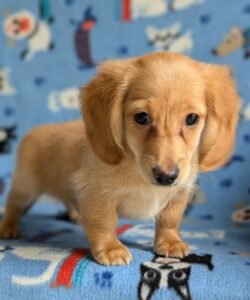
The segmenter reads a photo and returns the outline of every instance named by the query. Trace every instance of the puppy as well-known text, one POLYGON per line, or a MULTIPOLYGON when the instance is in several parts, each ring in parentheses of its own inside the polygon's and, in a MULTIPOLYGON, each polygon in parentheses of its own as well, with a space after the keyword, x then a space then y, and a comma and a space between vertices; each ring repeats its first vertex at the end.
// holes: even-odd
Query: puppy
POLYGON ((46 192, 63 201, 72 219, 81 221, 86 232, 92 253, 97 262, 106 265, 119 265, 128 264, 132 258, 130 252, 116 237, 116 228, 118 217, 141 219, 155 217, 156 224, 155 243, 155 250, 158 255, 182 257, 188 254, 188 245, 179 237, 179 226, 189 198, 192 194, 198 172, 213 170, 221 166, 228 160, 233 148, 240 104, 233 79, 227 67, 201 63, 179 54, 160 52, 126 60, 105 61, 99 68, 96 77, 90 81, 80 94, 82 112, 84 116, 84 121, 74 121, 60 124, 43 126, 33 129, 23 140, 19 148, 16 168, 11 189, 6 206, 6 212, 0 228, 0 236, 6 238, 16 238, 19 233, 19 220, 40 194, 46 192))

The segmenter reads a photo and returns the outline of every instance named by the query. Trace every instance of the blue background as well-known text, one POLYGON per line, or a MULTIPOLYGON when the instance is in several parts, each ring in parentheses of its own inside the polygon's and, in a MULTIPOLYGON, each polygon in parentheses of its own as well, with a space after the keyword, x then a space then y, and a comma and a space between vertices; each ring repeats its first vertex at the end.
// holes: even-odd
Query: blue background
MULTIPOLYGON (((215 268, 210 274, 204 266, 195 266, 190 283, 190 288, 195 299, 250 299, 249 281, 250 273, 250 249, 249 218, 236 223, 232 221, 232 213, 237 209, 250 206, 250 120, 244 115, 247 107, 250 103, 250 58, 245 58, 243 47, 226 56, 216 56, 212 54, 212 49, 216 48, 230 31, 232 26, 236 26, 242 31, 250 28, 250 2, 246 0, 207 0, 181 10, 166 12, 161 15, 150 17, 145 15, 125 23, 121 18, 122 13, 120 0, 107 0, 103 1, 93 0, 84 1, 74 0, 43 1, 23 0, 1 0, 0 5, 0 71, 6 67, 10 69, 8 81, 17 90, 14 95, 5 94, 0 91, 0 129, 15 126, 17 139, 9 139, 10 151, 0 154, 0 202, 3 207, 10 185, 10 181, 15 162, 15 157, 18 144, 22 137, 34 126, 74 119, 82 117, 77 109, 67 109, 62 107, 57 113, 48 109, 48 100, 50 93, 76 87, 82 87, 95 73, 95 66, 83 65, 77 56, 74 41, 74 35, 77 29, 76 22, 86 21, 85 13, 88 7, 92 8, 90 19, 94 20, 95 26, 89 31, 89 42, 91 49, 91 57, 96 65, 104 60, 112 58, 126 58, 157 50, 154 46, 149 44, 146 30, 149 25, 161 29, 170 27, 178 21, 182 24, 181 36, 190 29, 193 43, 192 50, 183 52, 194 58, 208 63, 227 64, 232 68, 242 102, 242 117, 238 127, 236 144, 231 164, 217 171, 199 176, 200 188, 205 198, 205 203, 195 204, 189 209, 182 228, 186 231, 208 233, 208 238, 193 239, 187 238, 190 243, 196 246, 196 253, 209 253, 213 255, 215 268), (42 21, 39 11, 39 2, 49 3, 54 22, 47 25, 55 45, 54 49, 35 53, 33 59, 26 61, 21 59, 20 54, 28 45, 27 38, 15 42, 15 46, 10 47, 3 27, 4 19, 12 14, 24 9, 33 13, 37 21, 42 21), (223 230, 225 236, 221 239, 213 238, 210 230, 223 230), (229 254, 236 251, 237 255, 229 254)), ((56 232, 61 229, 70 228, 71 234, 63 234, 56 238, 46 239, 46 246, 57 249, 61 247, 65 249, 86 246, 87 242, 80 227, 63 221, 54 221, 53 214, 64 209, 59 205, 46 203, 36 205, 22 223, 23 235, 21 239, 14 242, 2 242, 3 246, 7 245, 32 247, 34 243, 27 242, 27 237, 32 237, 44 230, 56 232), (39 218, 42 214, 47 216, 39 218)), ((86 279, 82 288, 71 290, 72 300, 89 293, 86 299, 132 299, 136 298, 136 287, 139 279, 139 266, 141 262, 152 259, 152 253, 131 247, 135 257, 132 265, 127 269, 117 267, 109 269, 114 273, 112 288, 107 290, 97 287, 93 280, 94 272, 103 272, 103 267, 91 262, 85 274, 86 279), (124 284, 127 291, 127 298, 123 294, 124 284), (131 280, 125 279, 131 274, 131 280)), ((3 268, 0 272, 0 285, 5 287, 1 299, 8 299, 22 295, 22 299, 30 299, 40 293, 40 299, 45 299, 51 289, 48 281, 44 285, 25 288, 16 285, 15 289, 10 288, 14 284, 11 276, 26 262, 18 256, 12 255, 10 251, 6 251, 6 256, 1 262, 3 268)), ((41 274, 44 262, 26 261, 28 273, 41 274)), ((176 294, 160 290, 153 299, 161 299, 166 296, 176 299, 176 294)), ((65 299, 69 296, 63 291, 57 290, 50 294, 55 299, 65 299)), ((141 245, 138 234, 132 241, 141 245)), ((126 243, 131 240, 127 236, 126 243)), ((42 242, 39 247, 45 246, 42 242)))

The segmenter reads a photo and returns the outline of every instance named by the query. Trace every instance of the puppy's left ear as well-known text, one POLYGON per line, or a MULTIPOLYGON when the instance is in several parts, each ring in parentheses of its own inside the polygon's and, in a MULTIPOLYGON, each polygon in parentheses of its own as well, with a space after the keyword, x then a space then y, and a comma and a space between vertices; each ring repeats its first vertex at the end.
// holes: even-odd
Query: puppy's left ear
POLYGON ((205 127, 203 131, 200 146, 199 158, 200 170, 206 172, 211 171, 225 164, 229 158, 233 149, 238 118, 240 107, 240 99, 237 93, 235 84, 229 68, 223 66, 211 65, 204 65, 204 72, 206 88, 207 117, 205 127))

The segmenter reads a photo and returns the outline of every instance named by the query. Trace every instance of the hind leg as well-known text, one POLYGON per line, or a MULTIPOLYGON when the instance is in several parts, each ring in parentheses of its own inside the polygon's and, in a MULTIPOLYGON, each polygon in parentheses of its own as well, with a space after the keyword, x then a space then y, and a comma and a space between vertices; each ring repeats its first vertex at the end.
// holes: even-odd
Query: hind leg
POLYGON ((65 205, 67 209, 69 216, 70 219, 73 223, 80 224, 80 221, 79 210, 77 206, 74 202, 69 202, 71 203, 65 203, 65 205))
POLYGON ((34 201, 29 198, 28 195, 19 193, 20 192, 11 191, 8 198, 7 202, 4 216, 2 221, 0 225, 0 238, 17 238, 20 234, 19 223, 20 219, 25 212, 30 208, 34 201))
POLYGON ((63 203, 67 211, 67 215, 69 220, 74 223, 79 224, 80 224, 79 213, 79 208, 76 200, 74 196, 73 194, 72 196, 72 191, 68 190, 64 190, 62 194, 63 195, 58 195, 58 199, 60 199, 63 203))
POLYGON ((0 224, 0 238, 16 238, 20 235, 19 223, 20 219, 28 210, 34 202, 38 194, 32 182, 31 178, 28 178, 27 174, 23 175, 21 171, 16 171, 14 176, 13 181, 12 187, 7 199, 5 211, 3 219, 0 224))

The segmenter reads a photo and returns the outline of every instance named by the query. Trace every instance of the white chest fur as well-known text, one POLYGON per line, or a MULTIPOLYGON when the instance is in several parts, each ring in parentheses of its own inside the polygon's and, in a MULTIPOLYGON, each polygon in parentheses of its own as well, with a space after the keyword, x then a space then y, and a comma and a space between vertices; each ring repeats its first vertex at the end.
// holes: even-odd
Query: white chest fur
POLYGON ((120 217, 135 219, 149 219, 155 217, 168 203, 178 192, 176 187, 157 186, 143 180, 142 177, 134 163, 128 163, 118 166, 110 166, 99 161, 98 159, 94 160, 84 161, 84 165, 74 176, 72 181, 78 194, 79 201, 84 201, 85 195, 89 195, 90 199, 95 195, 102 195, 101 198, 100 205, 106 205, 105 201, 111 201, 111 199, 115 202, 117 212, 120 217))
POLYGON ((148 219, 156 216, 167 204, 171 198, 172 193, 173 192, 169 193, 169 189, 162 187, 154 187, 154 186, 146 188, 144 187, 139 187, 129 191, 120 196, 121 201, 117 209, 118 215, 121 217, 136 219, 148 219))

